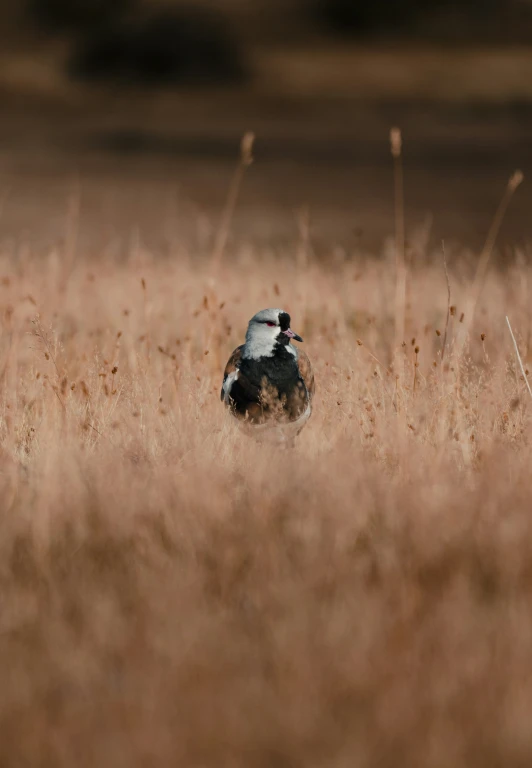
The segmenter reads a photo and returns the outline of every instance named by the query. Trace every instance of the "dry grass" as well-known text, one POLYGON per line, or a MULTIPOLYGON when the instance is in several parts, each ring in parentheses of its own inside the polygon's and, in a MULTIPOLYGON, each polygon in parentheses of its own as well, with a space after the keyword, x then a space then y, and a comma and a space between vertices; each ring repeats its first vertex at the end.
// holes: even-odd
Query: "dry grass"
POLYGON ((531 405, 504 318, 509 314, 525 366, 532 327, 529 308, 531 269, 521 260, 501 275, 489 273, 460 359, 452 352, 472 282, 459 253, 447 252, 453 298, 444 363, 440 364, 448 293, 440 250, 409 272, 405 344, 392 369, 394 327, 394 254, 381 261, 335 259, 326 267, 248 250, 229 255, 215 283, 207 265, 183 254, 174 261, 135 247, 126 263, 73 261, 56 253, 14 258, 5 254, 0 264, 1 352, 0 595, 0 766, 348 766, 526 766, 532 758, 532 642, 531 405), (293 451, 281 452, 245 439, 218 402, 222 367, 255 310, 272 305, 288 309, 314 363, 318 387, 313 416, 293 451))

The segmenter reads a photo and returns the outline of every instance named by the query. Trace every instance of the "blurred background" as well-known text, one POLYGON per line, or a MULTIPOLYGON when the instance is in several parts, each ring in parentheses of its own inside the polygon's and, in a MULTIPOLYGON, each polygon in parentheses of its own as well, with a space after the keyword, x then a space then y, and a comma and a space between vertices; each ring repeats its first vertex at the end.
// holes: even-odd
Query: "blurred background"
MULTIPOLYGON (((0 124, 0 242, 4 251, 20 243, 53 247, 75 205, 79 221, 79 248, 93 255, 120 254, 134 236, 151 248, 186 247, 199 254, 209 252, 245 130, 256 132, 255 163, 246 174, 233 226, 233 247, 296 247, 302 222, 309 222, 313 252, 328 259, 339 246, 347 252, 379 253, 393 229, 393 179, 389 143, 389 128, 395 124, 403 130, 407 234, 410 243, 456 242, 478 253, 507 180, 517 167, 529 173, 532 156, 532 0, 188 0, 21 0, 17 4, 3 0, 0 12, 0 92, 3 106, 0 124)), ((499 239, 502 256, 517 244, 526 247, 532 198, 525 181, 512 204, 499 239)))

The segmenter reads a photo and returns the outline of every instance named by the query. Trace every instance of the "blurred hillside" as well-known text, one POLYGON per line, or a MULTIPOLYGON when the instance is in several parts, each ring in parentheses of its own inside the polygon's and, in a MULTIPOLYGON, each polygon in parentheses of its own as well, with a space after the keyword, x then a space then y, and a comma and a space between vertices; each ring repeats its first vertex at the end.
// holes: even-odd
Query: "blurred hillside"
POLYGON ((531 0, 433 0, 429 3, 418 0, 287 0, 256 0, 252 3, 245 0, 117 0, 113 3, 96 0, 24 0, 17 11, 7 8, 2 13, 21 24, 40 24, 49 31, 84 29, 101 25, 120 17, 176 11, 182 14, 202 11, 206 13, 223 15, 238 32, 239 36, 252 43, 260 41, 292 41, 313 36, 341 35, 352 38, 385 34, 392 38, 397 36, 445 41, 488 42, 503 44, 529 41, 531 28, 531 0))
POLYGON ((479 97, 489 101, 492 86, 498 98, 506 87, 509 99, 529 99, 532 88, 525 53, 532 39, 532 3, 528 0, 432 0, 431 4, 415 0, 375 0, 371 3, 349 0, 258 0, 252 4, 241 0, 195 0, 117 0, 113 3, 97 0, 26 0, 15 8, 4 4, 0 10, 0 29, 4 43, 2 47, 3 87, 34 86, 36 91, 80 88, 80 81, 119 82, 123 85, 233 85, 246 82, 249 86, 283 90, 287 83, 294 89, 303 88, 306 96, 321 92, 380 97, 392 96, 399 84, 399 98, 410 96, 405 80, 411 81, 412 97, 452 98, 451 78, 459 98, 463 86, 470 81, 470 60, 463 53, 474 54, 471 67, 483 69, 482 55, 487 56, 485 69, 472 77, 486 77, 487 83, 477 87, 479 97), (428 93, 419 90, 419 80, 428 61, 431 83, 428 93), (426 59, 428 50, 446 64, 439 68, 426 59), (410 66, 405 65, 405 47, 410 58, 410 66), (416 51, 422 51, 423 59, 415 60, 416 51), (453 72, 444 76, 449 63, 453 72), (388 89, 379 82, 388 79, 388 89), (384 78, 378 70, 386 67, 384 78), (495 55, 502 50, 500 61, 495 55))

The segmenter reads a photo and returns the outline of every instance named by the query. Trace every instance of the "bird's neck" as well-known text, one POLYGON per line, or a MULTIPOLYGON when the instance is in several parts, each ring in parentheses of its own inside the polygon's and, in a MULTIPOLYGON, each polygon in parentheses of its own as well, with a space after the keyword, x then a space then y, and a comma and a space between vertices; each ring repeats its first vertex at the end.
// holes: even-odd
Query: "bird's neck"
POLYGON ((252 337, 246 339, 242 353, 242 359, 249 359, 257 361, 275 357, 283 358, 287 356, 295 358, 298 355, 295 349, 289 342, 289 340, 286 336, 281 339, 267 340, 252 337))

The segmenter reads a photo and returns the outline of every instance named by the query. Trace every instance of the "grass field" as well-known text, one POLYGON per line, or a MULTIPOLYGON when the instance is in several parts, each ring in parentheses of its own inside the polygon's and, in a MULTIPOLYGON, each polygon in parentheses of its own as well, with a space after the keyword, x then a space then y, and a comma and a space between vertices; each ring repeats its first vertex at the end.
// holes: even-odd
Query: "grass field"
POLYGON ((75 259, 75 205, 65 243, 51 250, 4 248, 0 261, 1 363, 0 420, 0 766, 337 766, 480 767, 529 765, 532 756, 531 705, 532 647, 531 402, 504 317, 509 315, 525 367, 530 359, 530 266, 525 252, 515 250, 504 273, 489 272, 472 316, 474 262, 458 249, 449 251, 450 301, 440 248, 424 250, 407 262, 404 331, 395 347, 397 313, 394 253, 349 257, 337 248, 326 262, 316 261, 302 240, 298 251, 275 254, 249 246, 226 254, 218 270, 177 244, 171 254, 149 251, 134 238, 124 259, 103 254, 75 259), (318 384, 314 413, 292 452, 257 444, 239 431, 219 402, 222 369, 254 312, 270 305, 287 309, 313 363, 318 384))

